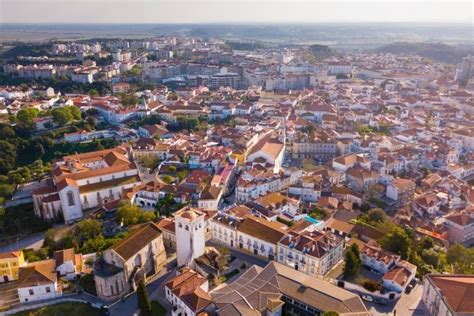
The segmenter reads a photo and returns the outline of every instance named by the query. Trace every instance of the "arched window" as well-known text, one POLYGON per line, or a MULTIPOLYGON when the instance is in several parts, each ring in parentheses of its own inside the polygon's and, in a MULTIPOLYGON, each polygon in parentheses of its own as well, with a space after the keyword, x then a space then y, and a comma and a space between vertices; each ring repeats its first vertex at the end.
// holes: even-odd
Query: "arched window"
POLYGON ((73 191, 68 191, 67 194, 68 205, 70 206, 74 206, 75 204, 74 195, 73 191))

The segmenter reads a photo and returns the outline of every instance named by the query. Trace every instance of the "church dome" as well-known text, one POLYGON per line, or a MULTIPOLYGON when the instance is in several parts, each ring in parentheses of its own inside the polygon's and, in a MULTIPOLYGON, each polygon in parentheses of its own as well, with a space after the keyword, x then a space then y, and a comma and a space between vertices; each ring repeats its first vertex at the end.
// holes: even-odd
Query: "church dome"
POLYGON ((188 210, 184 212, 181 215, 181 217, 191 220, 193 220, 199 217, 199 213, 198 215, 195 211, 192 210, 188 210))

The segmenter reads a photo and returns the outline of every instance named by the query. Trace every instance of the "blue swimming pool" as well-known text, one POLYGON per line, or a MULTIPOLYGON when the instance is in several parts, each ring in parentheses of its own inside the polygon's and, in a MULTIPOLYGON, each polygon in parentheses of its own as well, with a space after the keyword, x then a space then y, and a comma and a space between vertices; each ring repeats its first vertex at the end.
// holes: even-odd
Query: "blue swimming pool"
POLYGON ((309 222, 313 224, 316 224, 317 225, 321 223, 322 222, 309 216, 305 216, 305 218, 304 219, 309 222))

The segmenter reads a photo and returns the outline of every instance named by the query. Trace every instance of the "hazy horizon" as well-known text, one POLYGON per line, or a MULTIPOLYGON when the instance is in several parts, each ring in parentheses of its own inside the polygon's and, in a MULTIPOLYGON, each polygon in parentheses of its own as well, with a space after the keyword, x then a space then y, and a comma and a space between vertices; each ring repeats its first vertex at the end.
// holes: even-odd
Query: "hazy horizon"
POLYGON ((0 0, 0 23, 5 24, 257 24, 276 24, 299 23, 303 24, 332 23, 427 23, 472 24, 472 13, 473 5, 471 1, 410 1, 406 0, 400 1, 363 1, 347 0, 343 1, 289 0, 272 1, 268 0, 174 0, 135 0, 131 1, 121 0, 0 0))

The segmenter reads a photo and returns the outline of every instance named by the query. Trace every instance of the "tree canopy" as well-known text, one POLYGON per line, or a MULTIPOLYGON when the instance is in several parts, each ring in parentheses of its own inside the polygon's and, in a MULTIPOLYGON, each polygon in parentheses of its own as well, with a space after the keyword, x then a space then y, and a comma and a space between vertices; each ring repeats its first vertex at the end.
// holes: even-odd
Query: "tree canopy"
POLYGON ((371 209, 368 213, 368 217, 371 222, 385 222, 387 218, 387 216, 383 210, 384 209, 378 208, 373 208, 375 209, 371 209))
POLYGON ((380 243, 384 249, 392 252, 392 253, 400 255, 406 261, 409 257, 413 247, 413 242, 412 240, 405 230, 399 227, 394 227, 391 232, 383 237, 380 241, 380 243))

